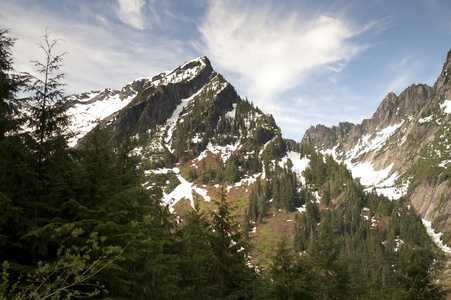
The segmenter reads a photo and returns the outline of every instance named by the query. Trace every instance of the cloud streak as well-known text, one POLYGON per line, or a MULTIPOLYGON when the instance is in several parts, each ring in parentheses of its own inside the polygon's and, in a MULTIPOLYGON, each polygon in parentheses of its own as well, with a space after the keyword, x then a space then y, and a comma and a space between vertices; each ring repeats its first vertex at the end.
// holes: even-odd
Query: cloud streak
POLYGON ((301 15, 293 12, 287 12, 268 5, 245 5, 241 2, 229 1, 217 1, 209 6, 204 20, 199 27, 207 54, 217 65, 227 70, 239 73, 244 84, 248 88, 247 92, 260 98, 267 99, 277 94, 293 88, 301 83, 315 72, 339 72, 347 62, 363 50, 365 46, 351 43, 350 39, 359 34, 343 21, 337 18, 324 14, 309 16, 305 13, 301 15))
POLYGON ((145 0, 118 0, 117 14, 120 21, 133 27, 137 29, 142 30, 146 28, 145 18, 142 10, 145 6, 146 2, 145 0))

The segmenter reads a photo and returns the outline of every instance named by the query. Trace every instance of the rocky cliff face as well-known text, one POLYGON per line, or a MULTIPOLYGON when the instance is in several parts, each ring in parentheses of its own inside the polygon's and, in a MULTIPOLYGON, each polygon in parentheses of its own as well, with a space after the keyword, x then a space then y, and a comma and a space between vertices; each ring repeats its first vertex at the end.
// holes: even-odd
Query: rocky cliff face
POLYGON ((143 86, 128 107, 105 121, 113 123, 109 127, 114 135, 114 139, 119 141, 126 135, 134 135, 145 132, 157 125, 163 125, 178 105, 185 99, 190 97, 208 83, 215 74, 207 58, 204 57, 196 61, 192 61, 182 66, 175 69, 168 74, 163 73, 155 76, 143 86))
MULTIPOLYGON (((371 119, 364 119, 361 124, 342 123, 331 128, 318 125, 307 130, 301 143, 310 144, 344 162, 351 168, 354 177, 360 177, 362 182, 370 189, 375 189, 393 199, 398 199, 403 196, 410 201, 423 218, 432 222, 434 227, 445 232, 451 231, 451 207, 449 203, 451 191, 451 184, 449 172, 451 153, 451 119, 450 115, 451 83, 449 79, 451 72, 451 51, 450 51, 439 77, 433 88, 423 84, 413 84, 398 96, 390 92, 381 103, 371 119)), ((446 241, 451 242, 449 236, 446 241)))
POLYGON ((451 97, 450 79, 451 75, 451 50, 450 50, 447 55, 447 59, 444 65, 441 73, 439 77, 434 86, 434 90, 437 95, 439 98, 450 99, 451 97))

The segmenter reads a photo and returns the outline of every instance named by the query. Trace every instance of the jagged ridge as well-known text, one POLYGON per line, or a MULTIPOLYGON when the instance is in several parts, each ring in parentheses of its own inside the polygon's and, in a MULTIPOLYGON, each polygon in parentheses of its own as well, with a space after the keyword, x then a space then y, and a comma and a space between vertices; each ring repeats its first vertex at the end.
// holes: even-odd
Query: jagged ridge
POLYGON ((354 177, 361 177, 363 183, 395 199, 405 195, 422 216, 433 223, 434 227, 446 232, 451 229, 451 221, 449 217, 451 210, 449 206, 451 190, 446 182, 449 177, 448 171, 450 152, 450 114, 446 112, 447 100, 451 98, 451 86, 449 79, 451 72, 451 50, 441 72, 433 88, 423 84, 413 84, 398 96, 393 93, 388 94, 372 117, 365 120, 360 124, 342 123, 331 128, 318 125, 307 130, 300 144, 310 144, 346 163, 352 169, 354 177))

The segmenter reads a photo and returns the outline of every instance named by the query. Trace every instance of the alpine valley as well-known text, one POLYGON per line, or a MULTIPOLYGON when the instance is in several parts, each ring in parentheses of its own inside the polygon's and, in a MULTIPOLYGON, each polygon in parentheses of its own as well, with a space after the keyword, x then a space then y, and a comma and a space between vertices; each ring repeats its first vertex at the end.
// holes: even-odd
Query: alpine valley
MULTIPOLYGON (((300 143, 284 138, 272 115, 262 111, 246 98, 242 98, 225 78, 214 70, 207 56, 200 57, 173 69, 148 78, 140 78, 118 90, 93 91, 58 99, 52 107, 46 101, 58 93, 49 94, 40 107, 39 82, 33 86, 38 96, 26 105, 15 107, 12 101, 16 82, 2 65, 0 80, 11 85, 5 97, 1 93, 0 172, 0 255, 3 271, 0 286, 0 299, 90 298, 131 299, 446 299, 451 282, 448 267, 451 259, 451 183, 451 50, 434 87, 415 83, 399 95, 389 93, 372 117, 359 124, 345 122, 331 128, 321 125, 313 126, 306 131, 300 143)), ((0 40, 8 49, 12 40, 0 40)))

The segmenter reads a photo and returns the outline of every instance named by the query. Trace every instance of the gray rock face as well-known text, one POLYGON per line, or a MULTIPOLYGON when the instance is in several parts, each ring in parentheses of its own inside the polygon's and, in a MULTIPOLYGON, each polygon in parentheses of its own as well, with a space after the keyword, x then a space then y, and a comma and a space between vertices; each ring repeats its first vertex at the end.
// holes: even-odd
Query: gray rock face
POLYGON ((333 150, 338 159, 350 161, 354 165, 370 163, 375 171, 382 170, 390 170, 389 175, 397 176, 400 181, 410 184, 407 197, 422 217, 433 222, 433 226, 443 231, 451 231, 451 198, 450 175, 446 170, 451 167, 451 152, 451 115, 443 112, 444 99, 451 99, 451 50, 447 56, 446 61, 434 87, 416 83, 410 86, 398 96, 393 93, 387 95, 371 118, 363 120, 361 124, 341 123, 337 126, 329 128, 322 125, 313 126, 306 131, 301 143, 311 144, 321 150, 333 150))
POLYGON ((373 135, 379 128, 385 128, 391 125, 396 124, 404 120, 408 117, 417 114, 428 101, 432 88, 426 85, 420 84, 414 84, 408 88, 398 96, 393 93, 389 93, 381 103, 377 110, 373 115, 371 119, 364 119, 361 124, 356 125, 348 122, 339 123, 339 125, 329 128, 323 125, 313 126, 307 130, 301 142, 313 145, 319 148, 332 148, 336 145, 341 144, 345 152, 355 146, 361 136, 367 134, 373 135))
MULTIPOLYGON (((214 72, 208 60, 205 60, 206 64, 202 66, 200 60, 195 66, 202 67, 199 73, 187 80, 173 83, 169 82, 163 85, 152 85, 145 81, 139 81, 129 88, 138 88, 138 94, 129 106, 121 112, 111 117, 109 121, 113 120, 110 126, 110 130, 114 135, 113 140, 120 141, 125 136, 135 135, 146 131, 153 128, 157 125, 163 125, 170 116, 176 107, 182 100, 191 96, 206 84, 210 79, 214 72)), ((177 72, 177 69, 172 72, 177 72)), ((127 90, 127 87, 122 90, 127 90)), ((157 80, 161 78, 155 78, 157 80)))
POLYGON ((447 55, 447 59, 444 65, 441 73, 439 77, 434 86, 434 90, 437 95, 443 99, 450 99, 451 97, 451 85, 450 81, 451 73, 451 50, 450 50, 447 55))
MULTIPOLYGON (((256 108, 246 100, 241 99, 234 88, 221 75, 214 71, 209 61, 205 56, 191 61, 169 72, 164 72, 150 78, 136 80, 119 91, 106 90, 100 93, 90 94, 83 103, 111 98, 114 94, 117 103, 117 97, 128 99, 129 103, 100 121, 100 126, 114 143, 119 144, 125 141, 132 141, 134 146, 142 148, 150 164, 162 166, 161 161, 180 161, 184 162, 194 158, 206 149, 208 144, 224 146, 231 143, 231 148, 236 148, 239 143, 243 151, 255 152, 271 141, 277 143, 282 139, 278 128, 271 115, 267 115, 256 108)), ((77 141, 79 147, 83 147, 83 138, 77 141)), ((278 149, 283 147, 268 147, 268 149, 278 149)))

